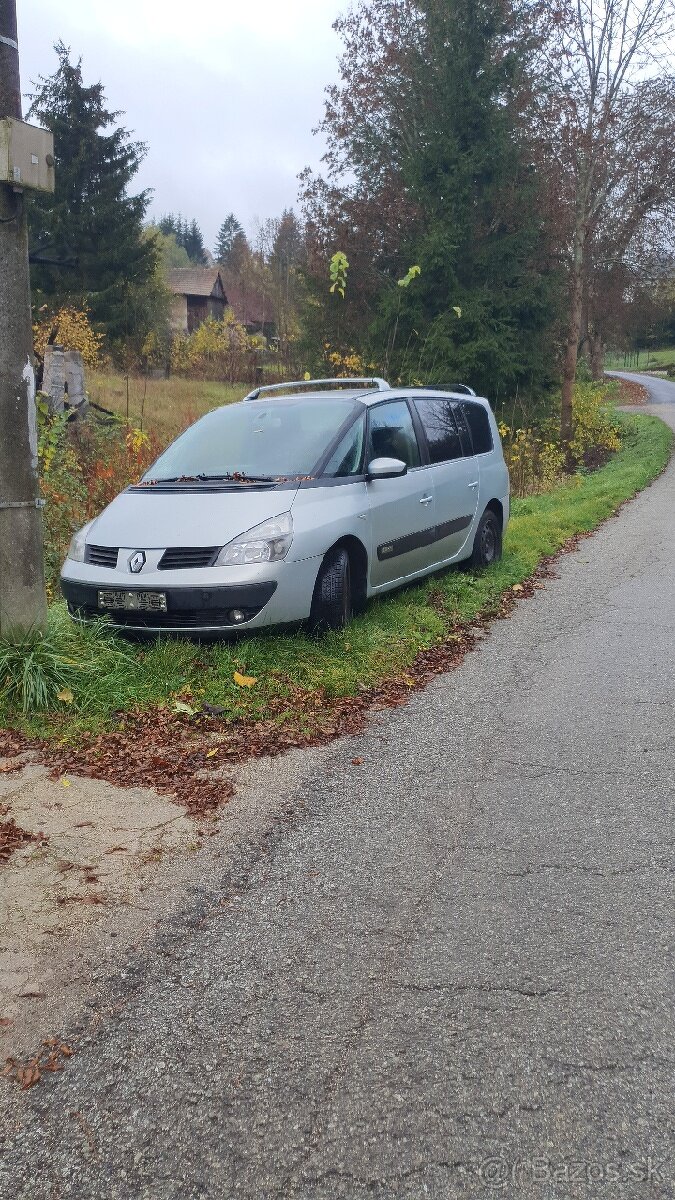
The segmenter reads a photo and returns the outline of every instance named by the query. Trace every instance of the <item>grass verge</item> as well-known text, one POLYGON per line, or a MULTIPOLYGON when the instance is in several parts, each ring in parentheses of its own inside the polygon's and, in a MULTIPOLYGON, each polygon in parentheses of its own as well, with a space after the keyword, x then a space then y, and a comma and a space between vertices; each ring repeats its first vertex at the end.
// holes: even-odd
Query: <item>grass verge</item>
MULTIPOLYGON (((72 626, 61 603, 52 607, 47 637, 53 655, 74 664, 58 699, 47 681, 51 708, 36 715, 26 714, 17 685, 0 692, 0 725, 75 746, 80 739, 119 729, 126 712, 160 710, 166 717, 189 723, 192 713, 217 711, 218 728, 225 729, 242 722, 247 729, 264 723, 268 740, 290 727, 310 739, 313 726, 324 722, 332 704, 358 698, 397 677, 413 688, 421 682, 415 669, 426 654, 458 640, 462 628, 503 611, 504 597, 533 575, 539 564, 576 535, 590 532, 661 472, 669 458, 673 433, 655 417, 619 414, 623 447, 603 468, 544 493, 514 502, 501 563, 475 576, 452 569, 398 593, 376 601, 344 631, 316 639, 304 633, 262 635, 210 646, 169 639, 138 646, 124 642, 105 630, 72 626), (239 686, 233 673, 256 678, 252 687, 239 686)), ((50 656, 41 656, 48 674, 50 656)))
POLYGON ((155 433, 163 444, 167 444, 195 420, 214 408, 243 398, 250 389, 246 384, 230 384, 211 381, 189 380, 175 375, 167 379, 147 378, 143 376, 126 376, 110 372, 90 371, 87 376, 87 386, 91 399, 100 406, 116 413, 147 432, 155 433))

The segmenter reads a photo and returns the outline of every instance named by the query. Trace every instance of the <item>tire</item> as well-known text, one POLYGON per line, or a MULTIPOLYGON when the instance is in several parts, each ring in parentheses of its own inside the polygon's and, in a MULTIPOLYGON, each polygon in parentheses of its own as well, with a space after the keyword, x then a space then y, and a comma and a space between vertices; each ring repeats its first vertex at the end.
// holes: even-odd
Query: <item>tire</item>
POLYGON ((502 555, 502 532, 501 523, 493 510, 486 509, 478 525, 474 540, 472 554, 468 564, 472 570, 486 567, 499 560, 502 555))
POLYGON ((319 572, 315 586, 309 623, 312 631, 341 630, 349 623, 353 614, 353 607, 350 558, 346 549, 338 547, 326 555, 319 572))

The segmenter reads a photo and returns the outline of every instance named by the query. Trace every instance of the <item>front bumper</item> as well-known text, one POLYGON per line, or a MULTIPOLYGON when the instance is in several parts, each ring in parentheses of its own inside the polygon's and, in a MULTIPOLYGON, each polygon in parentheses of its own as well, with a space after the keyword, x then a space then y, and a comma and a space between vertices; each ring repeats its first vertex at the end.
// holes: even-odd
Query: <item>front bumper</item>
POLYGON ((76 619, 85 620, 106 615, 115 626, 147 632, 213 632, 231 630, 244 627, 258 616, 277 590, 277 583, 273 581, 206 587, 178 587, 174 586, 145 588, 129 587, 126 579, 122 590, 136 592, 160 589, 166 596, 167 612, 147 612, 100 608, 98 604, 98 591, 121 587, 119 580, 102 584, 75 581, 62 577, 61 586, 70 614, 76 619), (239 610, 245 614, 245 620, 237 622, 230 615, 233 610, 239 610))

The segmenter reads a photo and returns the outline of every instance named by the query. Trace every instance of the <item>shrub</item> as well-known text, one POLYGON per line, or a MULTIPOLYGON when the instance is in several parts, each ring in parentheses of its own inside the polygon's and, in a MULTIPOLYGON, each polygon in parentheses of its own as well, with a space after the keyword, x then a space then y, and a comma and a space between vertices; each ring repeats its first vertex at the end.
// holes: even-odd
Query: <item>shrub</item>
POLYGON ((191 335, 177 334, 171 343, 170 362, 173 372, 191 375, 196 378, 226 379, 231 382, 246 378, 249 372, 249 357, 259 344, 259 339, 248 336, 244 327, 237 322, 229 310, 220 322, 208 317, 191 335))
POLYGON ((57 594, 60 569, 73 533, 102 510, 124 488, 138 479, 158 455, 162 447, 157 436, 146 434, 117 419, 106 423, 95 420, 68 424, 65 418, 51 416, 42 404, 39 408, 40 426, 38 448, 39 452, 41 493, 44 500, 45 570, 47 592, 50 602, 57 594))
MULTIPOLYGON (((567 463, 567 457, 560 443, 557 426, 549 419, 537 427, 513 428, 501 421, 499 428, 504 446, 504 454, 509 469, 513 496, 524 496, 548 490, 563 479, 567 463)), ((573 434, 569 455, 572 467, 577 469, 597 466, 599 461, 620 448, 619 430, 606 405, 608 385, 589 382, 576 382, 573 400, 573 434)))
POLYGON ((94 368, 100 364, 103 335, 92 329, 87 308, 77 309, 73 306, 65 305, 53 312, 46 309, 41 311, 39 318, 33 327, 35 353, 42 362, 46 347, 51 342, 56 342, 68 350, 80 351, 86 366, 94 368))
POLYGON ((589 465, 589 456, 597 456, 598 452, 613 453, 620 449, 620 441, 618 425, 612 418, 606 406, 607 390, 605 384, 591 383, 577 383, 574 390, 573 401, 573 436, 570 446, 571 455, 577 466, 589 465))

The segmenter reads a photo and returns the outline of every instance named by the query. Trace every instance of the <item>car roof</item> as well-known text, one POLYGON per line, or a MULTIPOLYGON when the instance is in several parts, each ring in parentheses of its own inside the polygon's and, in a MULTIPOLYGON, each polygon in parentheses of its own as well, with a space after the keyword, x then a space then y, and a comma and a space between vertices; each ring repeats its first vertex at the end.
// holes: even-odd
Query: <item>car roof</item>
POLYGON ((407 397, 424 396, 478 402, 489 407, 489 401, 483 397, 456 392, 423 387, 393 387, 387 390, 383 389, 370 390, 345 388, 325 389, 318 391, 289 392, 283 395, 262 395, 246 402, 254 405, 259 404, 274 405, 292 402, 305 401, 321 402, 327 399, 340 399, 351 402, 357 401, 368 407, 385 401, 407 397))

